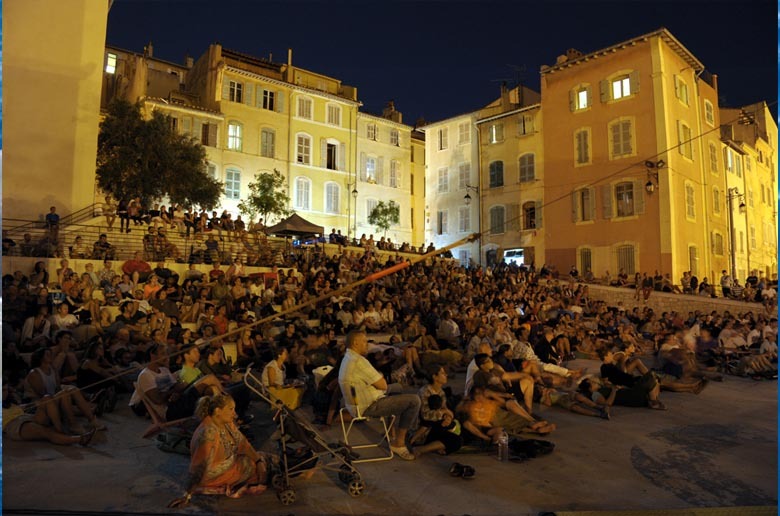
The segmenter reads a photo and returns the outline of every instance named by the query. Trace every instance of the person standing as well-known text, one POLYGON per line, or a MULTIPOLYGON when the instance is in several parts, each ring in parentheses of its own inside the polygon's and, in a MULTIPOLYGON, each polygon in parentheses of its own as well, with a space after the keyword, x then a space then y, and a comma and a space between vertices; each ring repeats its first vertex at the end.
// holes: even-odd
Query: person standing
POLYGON ((720 281, 722 292, 724 298, 730 298, 732 294, 733 281, 732 277, 728 274, 726 270, 722 270, 722 276, 720 281))

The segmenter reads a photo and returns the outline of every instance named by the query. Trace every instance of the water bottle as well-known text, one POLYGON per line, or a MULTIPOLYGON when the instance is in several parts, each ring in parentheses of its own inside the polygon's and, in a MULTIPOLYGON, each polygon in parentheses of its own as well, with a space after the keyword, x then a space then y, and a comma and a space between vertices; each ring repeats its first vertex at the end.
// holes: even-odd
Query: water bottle
POLYGON ((502 462, 507 462, 509 458, 509 436, 504 430, 499 437, 498 446, 498 460, 502 462))

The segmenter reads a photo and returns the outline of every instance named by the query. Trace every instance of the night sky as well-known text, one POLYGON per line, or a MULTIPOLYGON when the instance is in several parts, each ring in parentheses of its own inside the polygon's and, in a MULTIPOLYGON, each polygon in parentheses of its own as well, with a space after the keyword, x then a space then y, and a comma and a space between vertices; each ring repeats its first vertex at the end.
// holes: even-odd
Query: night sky
POLYGON ((554 64, 556 57, 570 47, 588 53, 666 26, 712 73, 718 74, 722 106, 735 107, 766 99, 776 117, 778 40, 777 35, 778 8, 774 1, 650 1, 646 0, 602 1, 422 1, 347 1, 307 2, 292 0, 286 2, 211 0, 116 0, 109 14, 107 44, 137 52, 151 39, 156 57, 182 64, 186 53, 198 59, 212 42, 220 42, 223 47, 286 63, 288 46, 293 49, 293 65, 331 76, 356 87, 365 112, 380 113, 387 100, 394 99, 397 109, 404 113, 404 122, 411 125, 420 117, 433 121, 475 110, 496 98, 503 79, 512 86, 519 82, 539 91, 539 66, 554 64))

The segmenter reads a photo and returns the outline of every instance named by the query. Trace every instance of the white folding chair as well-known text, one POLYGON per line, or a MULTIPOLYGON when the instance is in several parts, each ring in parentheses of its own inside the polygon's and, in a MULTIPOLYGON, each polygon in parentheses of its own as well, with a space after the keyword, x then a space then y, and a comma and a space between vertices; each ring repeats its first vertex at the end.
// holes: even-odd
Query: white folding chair
POLYGON ((349 422, 345 421, 345 413, 350 413, 345 406, 340 409, 339 413, 344 441, 348 447, 355 450, 376 448, 381 452, 380 456, 375 457, 352 459, 352 463, 383 461, 392 459, 394 455, 390 445, 391 439, 390 432, 395 421, 395 416, 389 416, 389 424, 387 416, 382 416, 377 419, 381 420, 383 432, 382 437, 377 443, 355 444, 350 444, 349 440, 349 436, 355 423, 361 421, 367 422, 374 418, 367 417, 362 414, 358 405, 355 387, 351 385, 349 393, 341 392, 345 397, 348 396, 352 401, 352 405, 356 407, 357 415, 351 417, 349 422), (387 442, 387 451, 382 446, 383 442, 387 442))

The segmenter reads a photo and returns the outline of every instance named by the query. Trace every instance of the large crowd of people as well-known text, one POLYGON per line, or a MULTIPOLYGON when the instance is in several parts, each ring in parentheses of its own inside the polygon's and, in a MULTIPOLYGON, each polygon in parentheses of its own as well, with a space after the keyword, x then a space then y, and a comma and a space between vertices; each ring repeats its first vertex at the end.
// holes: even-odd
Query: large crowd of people
MULTIPOLYGON (((269 387, 307 391, 316 423, 330 425, 342 403, 352 415, 395 415, 398 421, 390 450, 402 459, 414 460, 427 453, 453 454, 465 444, 489 447, 505 434, 551 434, 557 425, 538 416, 539 403, 586 416, 611 419, 611 405, 665 410, 663 390, 697 393, 727 371, 759 379, 777 377, 777 319, 763 310, 656 313, 647 305, 629 309, 590 299, 587 283, 554 280, 547 267, 539 271, 513 265, 465 268, 452 259, 430 258, 347 292, 340 288, 405 260, 400 254, 346 251, 329 256, 320 248, 290 254, 291 269, 249 274, 243 256, 234 256, 227 267, 215 259, 207 273, 194 264, 179 275, 160 261, 150 264, 140 252, 122 264, 106 258, 100 270, 73 271, 67 259, 62 259, 54 279, 43 266, 3 277, 3 344, 4 426, 7 430, 6 407, 19 417, 12 438, 88 444, 92 433, 106 429, 98 418, 124 391, 139 416, 151 408, 171 420, 199 414, 204 420, 193 448, 192 486, 214 488, 217 481, 198 443, 215 442, 204 437, 222 431, 226 440, 216 454, 239 453, 219 492, 236 495, 235 484, 257 485, 266 479, 266 458, 253 450, 238 433, 250 418, 248 394, 236 370, 249 364, 264 364, 262 378, 269 387), (568 367, 575 357, 602 361, 599 372, 568 367), (465 391, 454 392, 447 384, 450 376, 465 373, 465 391), (224 347, 235 344, 236 361, 228 361, 224 347), (254 324, 283 309, 284 317, 254 324), (76 417, 84 417, 90 428, 83 428, 76 417), (315 385, 315 371, 325 374, 315 385)), ((128 215, 121 226, 126 232, 135 219, 128 215)))

